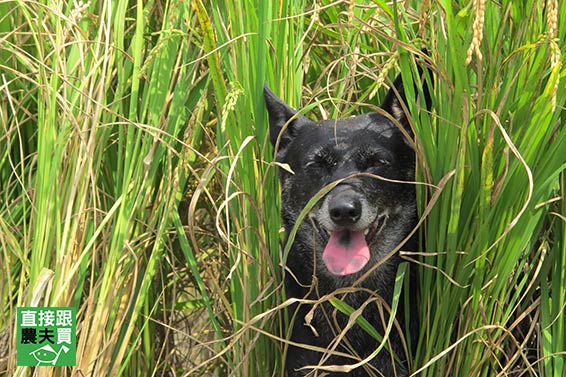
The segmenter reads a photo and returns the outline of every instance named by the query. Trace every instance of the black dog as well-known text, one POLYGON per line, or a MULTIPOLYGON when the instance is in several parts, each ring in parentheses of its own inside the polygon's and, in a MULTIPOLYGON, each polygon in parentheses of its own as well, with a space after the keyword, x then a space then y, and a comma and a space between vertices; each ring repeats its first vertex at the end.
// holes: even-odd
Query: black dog
MULTIPOLYGON (((382 335, 388 319, 388 310, 378 310, 376 295, 387 303, 391 303, 395 278, 400 259, 399 255, 385 257, 404 240, 417 223, 417 215, 414 184, 406 183, 414 181, 415 157, 406 116, 400 103, 406 100, 400 75, 381 106, 396 122, 381 114, 373 113, 337 120, 314 122, 302 116, 279 99, 266 86, 265 99, 269 115, 271 144, 278 145, 276 161, 288 164, 293 173, 280 168, 280 177, 282 188, 282 216, 287 235, 295 225, 298 215, 317 192, 330 183, 342 180, 313 207, 299 227, 287 260, 288 271, 285 280, 287 297, 316 300, 339 289, 352 287, 356 281, 377 263, 382 263, 352 290, 338 297, 356 310, 369 300, 374 299, 363 310, 363 317, 382 335), (403 133, 398 125, 406 129, 403 133)), ((289 311, 294 317, 290 341, 320 348, 316 350, 290 345, 286 360, 287 376, 343 375, 354 376, 407 376, 406 352, 401 339, 404 327, 402 299, 397 312, 399 327, 394 326, 389 334, 389 352, 385 348, 367 363, 348 372, 316 369, 321 365, 352 365, 372 355, 380 343, 357 324, 353 325, 335 346, 336 338, 348 324, 348 317, 338 311, 327 301, 316 305, 302 304, 289 311), (330 347, 334 352, 323 352, 330 347)), ((402 246, 404 250, 417 250, 417 242, 414 237, 402 246)), ((411 287, 410 307, 415 306, 416 287, 411 287)), ((413 314, 410 329, 415 332, 416 309, 409 308, 413 314)), ((430 96, 425 89, 425 100, 430 107, 430 96)), ((412 276, 412 286, 416 279, 412 276)))

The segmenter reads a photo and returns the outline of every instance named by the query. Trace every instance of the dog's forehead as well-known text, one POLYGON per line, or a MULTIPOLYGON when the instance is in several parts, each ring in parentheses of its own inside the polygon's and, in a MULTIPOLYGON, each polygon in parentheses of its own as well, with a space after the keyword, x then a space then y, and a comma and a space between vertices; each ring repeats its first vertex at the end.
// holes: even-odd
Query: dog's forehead
POLYGON ((395 136, 399 136, 399 131, 398 127, 386 117, 376 113, 373 113, 335 120, 326 120, 318 123, 317 127, 329 137, 334 139, 338 143, 344 142, 349 144, 351 139, 359 141, 368 138, 373 139, 377 138, 382 139, 390 139, 395 136))
POLYGON ((372 113, 336 120, 327 120, 305 124, 297 130, 298 134, 294 136, 284 158, 287 162, 304 157, 317 150, 328 147, 338 153, 348 153, 354 150, 371 148, 378 145, 386 149, 395 150, 401 145, 406 145, 405 137, 400 128, 386 117, 376 113, 372 113))

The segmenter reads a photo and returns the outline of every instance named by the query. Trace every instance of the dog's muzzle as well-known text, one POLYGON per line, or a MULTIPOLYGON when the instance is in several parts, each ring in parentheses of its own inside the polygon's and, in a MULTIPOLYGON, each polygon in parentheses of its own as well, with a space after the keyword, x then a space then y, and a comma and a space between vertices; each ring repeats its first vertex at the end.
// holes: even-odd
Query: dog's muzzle
POLYGON ((335 275, 347 275, 356 273, 363 269, 371 258, 370 246, 376 239, 377 235, 383 227, 387 216, 378 214, 377 208, 369 204, 365 196, 349 185, 339 185, 327 195, 316 215, 311 217, 321 237, 326 243, 322 258, 329 272, 335 275))

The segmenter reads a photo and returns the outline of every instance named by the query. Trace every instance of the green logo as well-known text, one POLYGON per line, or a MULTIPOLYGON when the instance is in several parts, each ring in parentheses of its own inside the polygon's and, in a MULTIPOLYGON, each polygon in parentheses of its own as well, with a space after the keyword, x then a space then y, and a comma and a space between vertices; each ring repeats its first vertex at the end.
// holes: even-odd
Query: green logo
POLYGON ((17 311, 17 366, 76 366, 76 308, 68 307, 19 307, 17 311))

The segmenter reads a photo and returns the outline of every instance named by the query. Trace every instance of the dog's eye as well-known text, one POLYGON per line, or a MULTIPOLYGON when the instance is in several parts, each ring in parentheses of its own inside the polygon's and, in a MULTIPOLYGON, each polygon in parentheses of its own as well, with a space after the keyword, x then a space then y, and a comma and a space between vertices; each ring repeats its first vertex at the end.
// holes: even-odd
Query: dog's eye
POLYGON ((360 154, 360 159, 359 157, 360 165, 360 169, 365 170, 373 168, 378 168, 390 165, 390 161, 382 154, 375 151, 366 151, 360 154))
POLYGON ((332 170, 338 163, 337 159, 330 153, 326 151, 319 151, 318 153, 314 154, 313 158, 309 160, 304 164, 305 168, 317 169, 321 169, 332 170))

